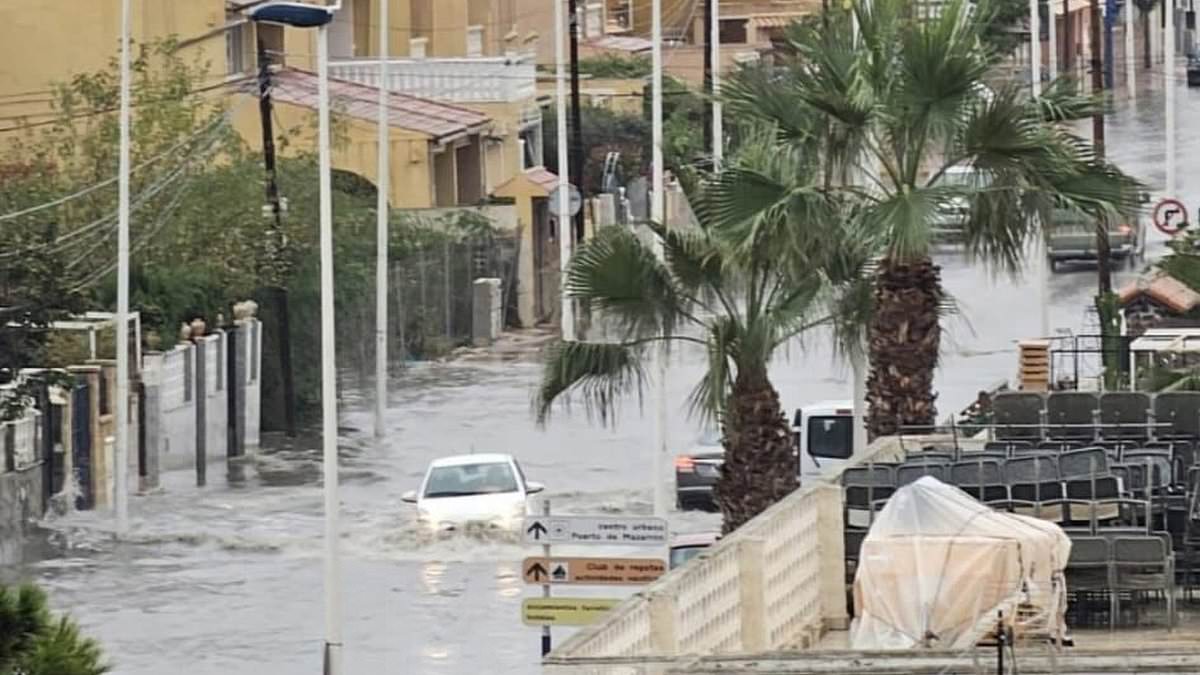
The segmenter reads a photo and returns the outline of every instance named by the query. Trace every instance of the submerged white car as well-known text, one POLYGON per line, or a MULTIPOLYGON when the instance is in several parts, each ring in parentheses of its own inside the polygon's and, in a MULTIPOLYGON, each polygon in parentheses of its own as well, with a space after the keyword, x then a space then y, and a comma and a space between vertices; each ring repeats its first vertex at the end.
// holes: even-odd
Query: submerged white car
POLYGON ((544 490, 544 485, 526 480, 520 466, 512 456, 504 454, 471 454, 436 459, 430 464, 419 491, 409 491, 402 496, 403 501, 416 504, 418 524, 426 531, 443 532, 465 529, 471 527, 508 532, 517 532, 528 511, 527 497, 544 490))

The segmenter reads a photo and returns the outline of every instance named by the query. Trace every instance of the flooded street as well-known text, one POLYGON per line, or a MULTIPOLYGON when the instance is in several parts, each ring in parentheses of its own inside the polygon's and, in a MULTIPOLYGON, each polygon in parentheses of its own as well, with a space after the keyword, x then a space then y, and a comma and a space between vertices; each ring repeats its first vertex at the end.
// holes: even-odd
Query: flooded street
MULTIPOLYGON (((521 581, 520 559, 540 550, 502 541, 466 537, 431 543, 418 541, 412 507, 400 501, 403 492, 416 488, 430 459, 473 451, 515 454, 530 479, 544 483, 556 513, 649 513, 649 465, 654 430, 649 399, 644 413, 635 397, 625 401, 614 428, 591 423, 581 406, 557 412, 545 429, 535 427, 529 402, 541 370, 537 363, 416 365, 398 374, 392 385, 387 440, 378 445, 372 437, 370 403, 356 387, 343 393, 341 425, 346 668, 350 674, 420 673, 464 675, 537 672, 539 632, 520 623, 520 601, 541 591, 521 581)), ((289 675, 319 672, 322 634, 321 497, 319 443, 311 438, 295 449, 264 452, 239 481, 225 481, 223 467, 210 467, 208 488, 196 488, 190 472, 167 475, 162 493, 132 499, 130 540, 116 545, 107 534, 108 513, 75 514, 48 524, 52 532, 44 560, 0 571, 0 579, 34 579, 46 588, 57 607, 70 610, 105 647, 119 675, 159 675, 172 669, 191 675, 289 675)), ((949 318, 938 380, 940 418, 967 405, 979 389, 1013 377, 1017 364, 1014 341, 1039 333, 1038 285, 1031 271, 1015 282, 949 251, 938 254, 944 284, 959 306, 959 316, 949 318)), ((1160 98, 1145 90, 1135 107, 1123 102, 1108 127, 1109 156, 1159 191, 1163 178, 1160 98)), ((835 363, 819 336, 813 335, 772 368, 772 377, 788 409, 816 400, 851 397, 848 369, 835 363)), ((1094 333, 1085 310, 1096 290, 1095 268, 1079 267, 1050 277, 1052 328, 1094 333)), ((671 447, 683 450, 700 432, 682 405, 704 368, 699 352, 678 351, 669 376, 671 447)), ((1186 169, 1200 164, 1200 131, 1180 123, 1179 179, 1190 208, 1200 183, 1186 169)), ((711 514, 673 513, 675 532, 713 530, 720 526, 711 514)), ((1149 258, 1162 254, 1162 236, 1150 228, 1149 258)), ((1195 108, 1197 94, 1179 89, 1180 110, 1195 108)), ((574 594, 613 596, 612 589, 583 588, 574 594)), ((1118 286, 1133 277, 1123 266, 1113 282, 1118 286)), ((555 629, 556 643, 569 633, 555 629)))

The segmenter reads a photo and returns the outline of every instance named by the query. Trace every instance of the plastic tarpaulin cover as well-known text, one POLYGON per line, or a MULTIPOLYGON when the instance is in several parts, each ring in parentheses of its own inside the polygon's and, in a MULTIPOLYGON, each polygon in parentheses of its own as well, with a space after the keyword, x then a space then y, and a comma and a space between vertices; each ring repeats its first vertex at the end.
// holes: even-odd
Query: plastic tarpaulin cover
POLYGON ((1020 620, 1058 635, 1064 631, 1065 587, 1062 574, 1070 553, 1071 541, 1056 524, 1029 517, 995 511, 956 488, 929 476, 899 489, 879 513, 862 544, 854 585, 856 618, 851 628, 851 646, 855 649, 902 649, 921 647, 964 649, 979 639, 982 629, 995 627, 998 613, 1003 611, 1006 623, 1021 629, 1020 620))

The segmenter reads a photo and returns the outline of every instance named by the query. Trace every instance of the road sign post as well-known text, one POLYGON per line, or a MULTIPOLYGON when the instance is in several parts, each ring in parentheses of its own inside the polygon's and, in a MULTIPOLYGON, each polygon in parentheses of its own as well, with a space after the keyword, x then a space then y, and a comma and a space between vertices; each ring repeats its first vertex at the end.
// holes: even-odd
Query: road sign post
POLYGON ((536 544, 629 546, 646 546, 660 547, 668 545, 668 527, 665 519, 649 517, 609 517, 565 516, 549 517, 544 515, 540 517, 526 517, 522 527, 525 543, 536 544))
MULTIPOLYGON (((541 650, 543 659, 550 653, 552 647, 551 628, 549 623, 542 625, 542 631, 541 650)), ((543 503, 543 517, 549 518, 550 514, 550 501, 547 497, 543 503)), ((551 588, 549 584, 543 585, 543 598, 549 600, 551 595, 551 588)), ((543 556, 549 558, 551 554, 550 546, 548 542, 543 547, 543 556)), ((523 617, 527 615, 525 611, 525 605, 523 602, 523 617)))

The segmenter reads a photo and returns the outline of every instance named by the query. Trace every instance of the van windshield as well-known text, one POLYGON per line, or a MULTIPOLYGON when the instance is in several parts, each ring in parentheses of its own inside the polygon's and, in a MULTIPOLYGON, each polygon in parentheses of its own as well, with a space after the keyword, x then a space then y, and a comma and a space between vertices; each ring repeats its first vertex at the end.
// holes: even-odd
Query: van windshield
POLYGON ((817 416, 809 418, 807 427, 807 435, 808 453, 812 456, 822 458, 847 459, 852 455, 853 435, 853 417, 844 416, 817 416))

